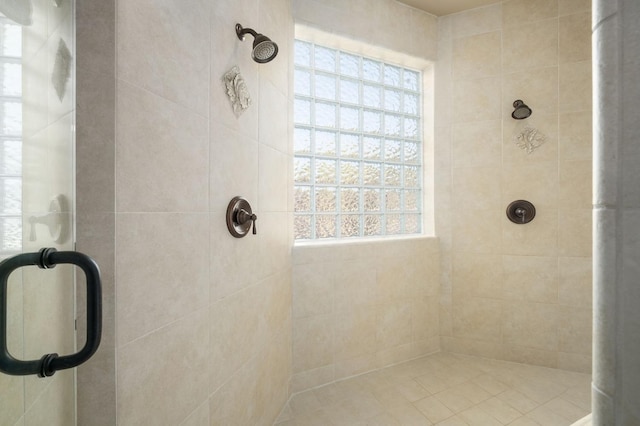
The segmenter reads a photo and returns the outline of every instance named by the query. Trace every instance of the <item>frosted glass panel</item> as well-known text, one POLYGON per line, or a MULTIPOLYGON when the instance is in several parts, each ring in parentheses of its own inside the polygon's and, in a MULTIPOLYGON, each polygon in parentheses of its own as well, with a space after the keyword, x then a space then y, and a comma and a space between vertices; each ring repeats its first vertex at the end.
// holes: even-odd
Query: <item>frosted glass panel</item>
POLYGON ((354 134, 348 134, 342 133, 340 141, 340 156, 343 158, 360 158, 360 145, 359 136, 354 134))
POLYGON ((359 109, 350 107, 344 107, 344 106, 340 108, 340 128, 344 130, 358 131, 360 128, 360 113, 359 109))
POLYGON ((316 45, 315 48, 314 64, 316 69, 334 72, 336 71, 336 52, 335 50, 322 47, 316 45))
POLYGON ((315 226, 317 238, 336 238, 336 215, 323 215, 319 214, 315 216, 316 222, 315 226))
POLYGON ((294 131, 294 152, 298 154, 309 153, 311 152, 311 130, 304 128, 296 128, 294 131))
POLYGON ((381 234, 381 216, 377 215, 373 216, 374 215, 365 215, 364 228, 364 236, 373 236, 381 234))
POLYGON ((401 210, 401 190, 385 190, 385 201, 387 210, 396 211, 401 210))
POLYGON ((322 103, 316 103, 315 108, 315 125, 322 127, 336 127, 336 105, 332 104, 322 103))
POLYGON ((22 210, 22 179, 19 177, 0 177, 0 213, 12 215, 20 215, 22 210))
POLYGON ((367 137, 363 137, 363 158, 373 160, 379 160, 381 157, 381 152, 382 140, 381 138, 367 137))
POLYGON ((346 54, 348 53, 340 52, 340 74, 349 76, 357 78, 359 77, 359 57, 354 55, 346 54))
POLYGON ((381 184, 381 179, 382 165, 379 163, 370 163, 366 162, 364 165, 364 185, 372 186, 376 186, 381 184))
POLYGON ((4 96, 14 96, 19 97, 22 93, 22 66, 18 63, 4 63, 0 72, 2 85, 0 94, 4 96))
POLYGON ((336 78, 333 76, 324 75, 320 74, 316 74, 315 91, 316 91, 315 95, 319 98, 334 100, 336 99, 336 78))
POLYGON ((299 99, 295 99, 294 106, 294 119, 295 123, 309 125, 311 122, 311 102, 307 100, 299 99))
POLYGON ((419 222, 422 198, 421 192, 422 152, 420 73, 401 66, 311 43, 295 41, 294 158, 294 176, 295 234, 297 239, 360 237, 420 232, 419 222), (407 229, 405 217, 413 217, 407 229))
POLYGON ((374 61, 367 59, 363 59, 363 79, 368 80, 379 82, 381 79, 381 71, 382 65, 380 62, 374 61))
POLYGON ((402 142, 398 140, 393 140, 387 139, 385 142, 385 160, 393 162, 400 162, 401 158, 401 148, 402 142))
POLYGON ((400 112, 401 106, 402 92, 396 90, 392 90, 386 89, 384 92, 384 109, 396 112, 400 112))
POLYGON ((308 71, 300 70, 295 70, 294 82, 294 90, 295 94, 299 95, 310 96, 311 94, 311 75, 308 71))
POLYGON ((364 84, 363 87, 363 104, 368 107, 381 108, 381 101, 382 97, 381 92, 382 91, 381 87, 364 84))
POLYGON ((294 189, 294 210, 297 212, 311 212, 311 187, 307 186, 295 186, 294 189))
POLYGON ((359 215, 343 215, 341 218, 341 237, 352 237, 360 235, 360 219, 359 215))
POLYGON ((8 136, 20 137, 22 133, 22 102, 5 101, 0 103, 0 111, 2 114, 2 122, 1 135, 8 136))
POLYGON ((319 155, 331 157, 336 157, 336 141, 335 134, 325 132, 321 135, 325 137, 316 138, 316 155, 319 155))
POLYGON ((316 178, 315 182, 321 184, 335 184, 337 180, 336 179, 336 161, 332 160, 324 160, 316 159, 316 178))
POLYGON ((359 97, 359 82, 351 80, 345 79, 340 79, 340 101, 350 103, 356 104, 360 102, 359 97))
POLYGON ((336 188, 316 188, 315 195, 315 203, 316 211, 323 212, 332 212, 336 211, 336 188))
POLYGON ((311 182, 311 162, 310 158, 300 157, 294 158, 294 181, 297 183, 307 183, 311 182))
POLYGON ((345 212, 358 212, 360 208, 360 190, 356 188, 343 188, 340 192, 341 206, 341 210, 345 212))
POLYGON ((385 115, 385 134, 390 136, 394 136, 398 137, 401 136, 401 117, 393 115, 385 115))
POLYGON ((408 114, 414 115, 418 115, 419 111, 418 97, 417 95, 405 93, 404 98, 404 112, 408 114))
POLYGON ((404 158, 405 162, 410 163, 419 163, 419 147, 417 143, 405 142, 404 145, 404 158))
POLYGON ((20 26, 7 23, 0 25, 0 39, 2 42, 0 46, 1 50, 3 56, 18 58, 22 57, 22 30, 20 26))
POLYGON ((380 195, 381 191, 378 189, 364 189, 364 210, 369 212, 374 211, 381 211, 381 199, 380 195))
POLYGON ((18 140, 7 140, 0 142, 0 174, 5 175, 20 175, 22 172, 22 143, 18 140))
POLYGON ((18 217, 0 217, 0 228, 2 232, 1 238, 0 249, 5 252, 19 252, 22 247, 22 220, 18 217))
POLYGON ((419 87, 418 73, 408 70, 405 69, 403 75, 404 73, 404 87, 409 90, 418 91, 419 87))
POLYGON ((303 216, 294 216, 294 239, 309 239, 312 237, 311 233, 311 229, 312 217, 308 215, 303 216))
POLYGON ((311 45, 312 44, 296 40, 295 47, 294 64, 309 67, 311 66, 311 45))
POLYGON ((343 185, 358 185, 360 177, 360 171, 359 162, 353 161, 340 161, 340 176, 341 174, 340 183, 343 185))
POLYGON ((382 123, 382 114, 378 112, 370 111, 363 111, 363 131, 369 133, 381 133, 382 123))
POLYGON ((384 84, 397 87, 401 87, 401 68, 388 65, 385 65, 384 70, 384 84))

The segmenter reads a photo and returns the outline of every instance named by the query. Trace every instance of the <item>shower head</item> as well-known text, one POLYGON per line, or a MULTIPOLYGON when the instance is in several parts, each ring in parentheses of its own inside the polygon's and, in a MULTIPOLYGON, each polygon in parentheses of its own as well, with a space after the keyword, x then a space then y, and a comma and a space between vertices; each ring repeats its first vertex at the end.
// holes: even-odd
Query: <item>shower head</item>
POLYGON ((269 62, 275 58, 278 52, 278 45, 262 34, 260 34, 250 28, 243 28, 240 24, 236 24, 236 34, 241 41, 244 41, 245 34, 251 34, 254 38, 252 54, 253 60, 259 63, 265 63, 269 62))
POLYGON ((532 112, 531 108, 526 105, 522 100, 516 100, 513 104, 514 110, 512 113, 512 117, 515 119, 519 120, 527 118, 532 114, 532 112))

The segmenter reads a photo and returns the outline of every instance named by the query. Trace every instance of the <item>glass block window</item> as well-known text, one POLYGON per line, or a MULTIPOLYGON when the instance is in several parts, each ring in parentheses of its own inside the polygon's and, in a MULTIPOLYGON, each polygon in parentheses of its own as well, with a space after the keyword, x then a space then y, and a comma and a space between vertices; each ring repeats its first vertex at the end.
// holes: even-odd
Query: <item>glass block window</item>
POLYGON ((295 40, 294 167, 294 231, 296 240, 365 237, 422 233, 422 121, 421 72, 404 67, 303 41, 295 40))
POLYGON ((22 250, 22 120, 22 67, 21 63, 22 43, 22 27, 0 14, 0 258, 17 253, 22 250))

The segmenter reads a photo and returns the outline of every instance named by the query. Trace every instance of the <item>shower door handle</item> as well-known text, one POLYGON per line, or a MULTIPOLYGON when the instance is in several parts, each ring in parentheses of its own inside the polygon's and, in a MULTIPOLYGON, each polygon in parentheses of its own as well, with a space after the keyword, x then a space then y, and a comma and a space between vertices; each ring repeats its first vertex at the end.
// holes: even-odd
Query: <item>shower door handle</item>
POLYGON ((11 375, 28 375, 35 374, 41 377, 52 376, 56 371, 75 367, 87 361, 96 351, 100 344, 102 328, 102 304, 100 271, 95 261, 85 254, 73 251, 58 251, 53 248, 44 248, 36 253, 26 253, 17 255, 0 262, 0 372, 11 375), (16 269, 26 266, 36 265, 42 269, 51 269, 58 264, 71 264, 80 267, 86 276, 87 318, 87 329, 86 342, 83 348, 74 354, 61 356, 55 353, 45 354, 38 360, 17 360, 9 353, 7 345, 8 324, 7 311, 8 298, 7 291, 9 275, 16 269))

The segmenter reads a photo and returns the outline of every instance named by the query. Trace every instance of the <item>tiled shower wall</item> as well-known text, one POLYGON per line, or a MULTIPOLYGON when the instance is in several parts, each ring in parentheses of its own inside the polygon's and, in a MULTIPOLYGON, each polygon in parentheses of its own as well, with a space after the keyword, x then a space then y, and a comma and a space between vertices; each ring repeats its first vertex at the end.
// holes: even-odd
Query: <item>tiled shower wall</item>
MULTIPOLYGON (((329 243, 298 245, 293 250, 293 366, 292 391, 297 392, 436 351, 440 348, 438 332, 439 248, 437 238, 413 238, 402 240, 361 241, 343 244, 329 243)), ((436 58, 436 17, 392 1, 339 1, 295 0, 294 15, 296 23, 406 54, 425 62, 436 58), (410 26, 416 31, 406 32, 410 26)), ((432 169, 433 133, 426 130, 424 138, 426 156, 425 175, 430 175, 432 169)), ((427 189, 425 210, 432 210, 431 194, 427 189)), ((430 105, 425 110, 426 127, 430 127, 430 105)), ((426 229, 432 229, 431 224, 426 223, 426 229)), ((425 86, 427 93, 434 88, 425 86)), ((433 80, 426 78, 427 85, 433 80)))
POLYGON ((436 233, 442 240, 441 336, 443 350, 587 372, 591 367, 591 76, 590 0, 511 0, 495 5, 444 17, 439 20, 439 49, 436 70, 436 233), (538 210, 535 219, 527 225, 512 224, 505 215, 507 204, 519 199, 530 200, 538 210), (529 155, 511 139, 525 123, 546 135, 546 141, 529 155), (532 117, 519 122, 511 118, 512 103, 520 98, 533 109, 532 117))
POLYGON ((79 47, 79 89, 78 172, 78 247, 99 259, 105 274, 105 342, 92 362, 79 370, 79 424, 271 424, 288 397, 291 360, 291 284, 289 175, 290 163, 289 76, 293 28, 289 0, 155 1, 86 2, 78 9, 79 47), (238 240, 229 234, 224 220, 228 202, 236 195, 247 197, 258 217, 256 234, 238 240), (251 36, 243 43, 235 35, 236 22, 266 34, 279 44, 281 54, 272 62, 261 66, 251 60, 251 36), (221 78, 233 65, 239 65, 252 98, 252 106, 239 117, 233 113, 221 78))

